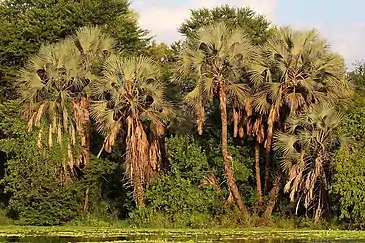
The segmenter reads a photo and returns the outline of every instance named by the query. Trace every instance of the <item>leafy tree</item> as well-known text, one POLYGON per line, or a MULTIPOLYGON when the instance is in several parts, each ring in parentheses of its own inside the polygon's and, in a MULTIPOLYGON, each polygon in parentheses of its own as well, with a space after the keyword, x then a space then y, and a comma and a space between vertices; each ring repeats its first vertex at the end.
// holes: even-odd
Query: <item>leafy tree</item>
MULTIPOLYGON (((365 207, 364 202, 365 195, 363 190, 365 179, 364 162, 365 164, 365 152, 364 148, 365 140, 365 108, 361 105, 363 97, 359 95, 362 93, 361 89, 356 89, 357 95, 356 95, 350 109, 346 109, 346 115, 339 130, 341 134, 350 138, 351 140, 350 146, 341 148, 336 154, 334 158, 335 165, 333 179, 331 182, 331 198, 335 206, 335 212, 340 221, 353 223, 357 226, 362 226, 365 220, 364 207, 365 207), (357 103, 356 107, 351 107, 357 103)), ((360 83, 362 82, 359 76, 356 81, 360 83)))
POLYGON ((246 33, 248 38, 255 44, 261 44, 265 42, 271 34, 273 32, 269 29, 270 23, 264 16, 256 14, 252 9, 248 8, 235 8, 228 5, 224 5, 210 9, 204 8, 191 11, 191 17, 182 24, 179 31, 188 38, 193 38, 198 32, 201 27, 207 26, 221 22, 225 23, 229 28, 237 29, 242 29, 246 33))
POLYGON ((307 107, 325 102, 334 103, 345 97, 349 90, 348 85, 345 79, 345 68, 343 58, 335 53, 331 52, 327 43, 315 30, 305 31, 299 31, 288 28, 282 28, 263 46, 260 57, 251 66, 252 81, 257 85, 257 91, 255 95, 254 104, 258 113, 267 121, 266 140, 265 144, 266 154, 265 179, 265 188, 268 187, 270 176, 270 168, 271 152, 273 133, 276 127, 282 128, 281 124, 285 122, 286 117, 290 114, 295 114, 307 107))
POLYGON ((117 42, 117 47, 129 52, 143 50, 147 43, 146 31, 139 28, 135 15, 129 8, 129 2, 125 0, 90 0, 86 1, 68 0, 57 1, 49 0, 5 0, 0 2, 0 31, 2 34, 0 37, 0 80, 2 89, 2 93, 1 97, 12 98, 16 95, 12 86, 17 72, 24 64, 30 55, 37 53, 42 44, 51 43, 55 43, 68 36, 75 34, 80 27, 98 25, 108 32, 117 42))
POLYGON ((200 29, 194 39, 189 39, 183 48, 179 58, 178 78, 183 81, 184 77, 191 77, 195 83, 194 89, 186 95, 185 102, 193 108, 197 115, 198 129, 199 134, 202 135, 202 128, 205 115, 205 106, 211 102, 217 95, 219 99, 222 132, 221 135, 222 151, 226 176, 229 190, 238 206, 240 210, 246 211, 246 209, 236 184, 234 173, 231 163, 231 157, 228 152, 227 135, 228 137, 227 122, 227 103, 232 99, 242 102, 246 99, 246 86, 241 81, 243 67, 253 57, 254 49, 248 38, 242 34, 241 30, 231 30, 224 23, 221 23, 200 29))
POLYGON ((316 223, 329 209, 329 196, 328 191, 333 169, 333 163, 334 149, 341 144, 341 138, 337 131, 344 117, 338 113, 332 108, 326 105, 319 105, 298 115, 292 115, 287 121, 286 125, 287 129, 286 132, 278 132, 275 136, 275 150, 279 151, 283 156, 282 164, 283 170, 288 174, 288 181, 285 187, 285 191, 289 193, 291 201, 297 201, 297 205, 303 202, 306 210, 313 209, 313 216, 316 223))
POLYGON ((2 182, 4 185, 5 191, 10 197, 8 209, 11 213, 25 223, 37 225, 47 225, 60 224, 68 221, 76 216, 80 209, 81 190, 78 190, 78 185, 65 186, 63 180, 60 176, 63 166, 59 159, 60 155, 67 153, 61 146, 55 145, 52 150, 47 152, 43 149, 39 149, 37 142, 38 132, 34 131, 31 133, 27 132, 27 122, 19 117, 17 112, 21 105, 17 102, 13 101, 0 105, 1 120, 0 129, 3 136, 0 142, 2 150, 5 151, 9 159, 6 165, 6 175, 2 182))
POLYGON ((365 181, 365 151, 363 148, 353 151, 343 147, 336 155, 334 160, 335 162, 335 173, 333 177, 333 181, 331 183, 331 198, 334 203, 337 215, 340 221, 363 225, 365 218, 365 191, 363 190, 365 181))
POLYGON ((164 145, 161 139, 165 129, 165 125, 172 113, 171 106, 164 98, 164 86, 159 80, 161 74, 158 66, 150 59, 142 56, 134 57, 122 57, 118 55, 113 55, 107 61, 104 67, 103 77, 92 85, 92 93, 96 101, 93 103, 91 113, 96 123, 97 130, 102 133, 105 137, 103 148, 109 153, 112 147, 115 143, 121 131, 125 131, 124 135, 126 147, 126 172, 134 187, 134 196, 138 205, 143 207, 145 203, 143 194, 144 190, 144 186, 161 168, 161 151, 164 145))

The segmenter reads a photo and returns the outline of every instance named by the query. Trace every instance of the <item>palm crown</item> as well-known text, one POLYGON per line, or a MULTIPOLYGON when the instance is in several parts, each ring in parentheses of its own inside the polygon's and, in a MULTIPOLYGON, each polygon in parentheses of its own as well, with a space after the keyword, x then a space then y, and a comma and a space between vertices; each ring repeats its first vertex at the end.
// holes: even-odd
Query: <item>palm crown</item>
POLYGON ((230 99, 235 99, 242 103, 248 98, 248 88, 242 80, 243 69, 247 66, 249 62, 255 55, 255 49, 241 29, 229 29, 224 23, 219 24, 200 29, 195 37, 187 42, 180 53, 178 69, 179 80, 183 80, 183 77, 190 77, 194 82, 194 89, 186 95, 185 102, 193 108, 197 114, 198 128, 199 133, 201 134, 205 114, 204 108, 213 98, 218 92, 219 81, 223 80, 225 85, 226 90, 230 99))
POLYGON ((290 193, 290 200, 298 199, 298 206, 302 199, 297 197, 302 195, 304 200, 304 205, 307 210, 313 208, 315 218, 317 221, 328 208, 328 189, 331 171, 331 159, 334 155, 332 151, 336 146, 340 145, 343 140, 336 131, 344 117, 328 105, 320 105, 316 107, 308 109, 305 113, 290 116, 287 122, 287 132, 277 132, 275 135, 274 149, 278 151, 282 154, 282 163, 283 169, 288 173, 289 179, 285 187, 285 191, 290 193))
POLYGON ((92 94, 96 101, 92 104, 91 114, 96 123, 97 130, 105 136, 104 147, 106 151, 110 151, 121 131, 124 132, 126 140, 126 155, 127 175, 134 185, 134 195, 138 204, 144 206, 143 191, 143 186, 159 170, 161 157, 160 144, 159 138, 163 135, 165 123, 172 114, 171 106, 164 98, 164 89, 163 85, 159 80, 160 74, 159 67, 150 59, 142 56, 136 57, 125 57, 118 55, 114 55, 107 60, 104 67, 103 78, 92 85, 92 94))
POLYGON ((96 71, 98 64, 102 57, 112 52, 113 41, 106 35, 102 34, 99 28, 90 28, 86 27, 79 30, 75 37, 70 37, 59 43, 45 46, 42 47, 37 55, 33 56, 24 68, 20 72, 18 84, 24 111, 28 119, 28 126, 30 130, 35 126, 41 127, 40 134, 41 139, 43 131, 42 122, 49 127, 48 136, 48 143, 51 147, 53 143, 53 134, 56 134, 58 143, 62 143, 62 138, 65 134, 70 140, 65 144, 68 148, 68 162, 72 168, 74 162, 79 163, 81 158, 73 153, 71 148, 76 146, 76 141, 77 131, 83 130, 83 120, 88 114, 88 107, 84 107, 80 104, 82 97, 86 95, 87 88, 90 83, 96 79, 96 71))

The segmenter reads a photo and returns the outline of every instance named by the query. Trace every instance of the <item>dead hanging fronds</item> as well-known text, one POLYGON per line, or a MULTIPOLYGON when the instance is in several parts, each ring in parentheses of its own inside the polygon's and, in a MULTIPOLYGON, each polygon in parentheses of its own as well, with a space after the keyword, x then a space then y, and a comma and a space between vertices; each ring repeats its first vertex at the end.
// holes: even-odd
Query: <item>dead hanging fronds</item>
POLYGON ((160 122, 155 122, 157 123, 151 123, 150 133, 149 140, 150 146, 149 144, 150 165, 154 175, 150 176, 153 177, 161 170, 161 165, 162 157, 161 152, 163 148, 164 144, 161 144, 161 139, 165 132, 165 127, 163 126, 165 125, 160 122))
POLYGON ((103 148, 105 151, 110 152, 118 137, 125 138, 126 149, 125 166, 127 176, 134 188, 134 198, 139 206, 144 206, 144 188, 160 169, 162 157, 161 152, 163 144, 161 140, 165 131, 164 122, 170 120, 172 112, 172 106, 165 100, 163 83, 159 81, 161 74, 159 67, 149 58, 142 56, 130 56, 126 57, 115 54, 110 56, 105 63, 103 76, 100 80, 96 80, 90 88, 92 96, 96 98, 91 107, 91 116, 95 121, 98 132, 102 133, 105 137, 103 148))
POLYGON ((246 135, 251 136, 252 134, 252 125, 249 121, 249 120, 253 113, 252 103, 250 99, 247 98, 243 103, 243 104, 239 105, 238 102, 234 101, 233 108, 233 119, 234 133, 234 137, 237 137, 242 138, 246 135))
POLYGON ((151 173, 151 170, 149 162, 149 145, 147 137, 142 124, 139 120, 133 119, 132 117, 128 117, 126 121, 127 125, 126 146, 127 153, 126 154, 126 167, 127 177, 133 182, 134 186, 134 195, 135 199, 138 204, 143 204, 144 200, 143 196, 144 190, 144 185, 149 178, 151 173))
POLYGON ((42 127, 39 131, 38 135, 37 144, 38 148, 42 148, 42 137, 43 131, 42 127))
POLYGON ((202 135, 203 131, 203 126, 205 119, 205 111, 204 107, 200 105, 196 111, 197 121, 198 128, 197 128, 199 136, 200 135, 202 135))
POLYGON ((234 137, 238 137, 236 136, 241 134, 239 134, 240 127, 242 124, 242 110, 237 107, 234 106, 233 109, 233 121, 234 133, 234 137))
POLYGON ((214 190, 220 194, 222 193, 222 190, 218 182, 218 180, 216 174, 212 172, 212 173, 209 174, 202 179, 200 185, 203 186, 213 186, 211 187, 215 189, 214 190))

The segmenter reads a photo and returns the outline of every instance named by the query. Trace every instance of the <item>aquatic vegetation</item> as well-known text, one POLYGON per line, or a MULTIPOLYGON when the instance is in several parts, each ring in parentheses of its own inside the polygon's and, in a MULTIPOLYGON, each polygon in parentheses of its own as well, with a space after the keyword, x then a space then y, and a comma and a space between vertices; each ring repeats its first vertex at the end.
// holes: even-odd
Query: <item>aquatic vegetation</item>
POLYGON ((17 239, 21 242, 56 242, 60 243, 67 242, 125 242, 129 241, 138 242, 164 242, 168 241, 181 242, 244 242, 248 241, 253 242, 258 242, 262 240, 272 242, 299 241, 297 242, 320 240, 331 241, 365 241, 365 232, 359 231, 325 230, 294 230, 296 231, 276 230, 267 228, 253 229, 236 229, 188 230, 184 229, 180 230, 163 230, 137 229, 127 228, 123 229, 115 228, 70 227, 48 227, 6 226, 0 228, 0 242, 8 242, 7 239, 17 239))

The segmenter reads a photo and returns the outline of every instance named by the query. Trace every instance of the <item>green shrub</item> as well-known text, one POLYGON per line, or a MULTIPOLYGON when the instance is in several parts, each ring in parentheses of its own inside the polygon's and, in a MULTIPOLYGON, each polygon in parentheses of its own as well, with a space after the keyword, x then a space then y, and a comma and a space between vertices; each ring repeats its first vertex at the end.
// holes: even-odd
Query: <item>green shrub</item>
POLYGON ((170 164, 170 169, 168 173, 157 178, 150 184, 145 193, 147 205, 147 209, 138 209, 130 213, 131 224, 143 227, 151 226, 156 227, 186 227, 195 228, 206 227, 211 224, 216 214, 218 214, 223 207, 221 200, 221 195, 209 185, 201 185, 201 180, 213 170, 210 167, 205 153, 194 140, 188 137, 181 137, 177 136, 167 140, 167 151, 170 164))
POLYGON ((337 199, 335 202, 337 214, 340 220, 355 223, 365 223, 365 192, 364 188, 365 184, 365 149, 362 149, 354 153, 351 153, 344 148, 338 152, 335 158, 335 166, 336 172, 332 183, 331 190, 332 197, 337 199))
POLYGON ((8 217, 7 212, 5 209, 0 209, 0 225, 14 225, 15 223, 15 221, 8 217))

